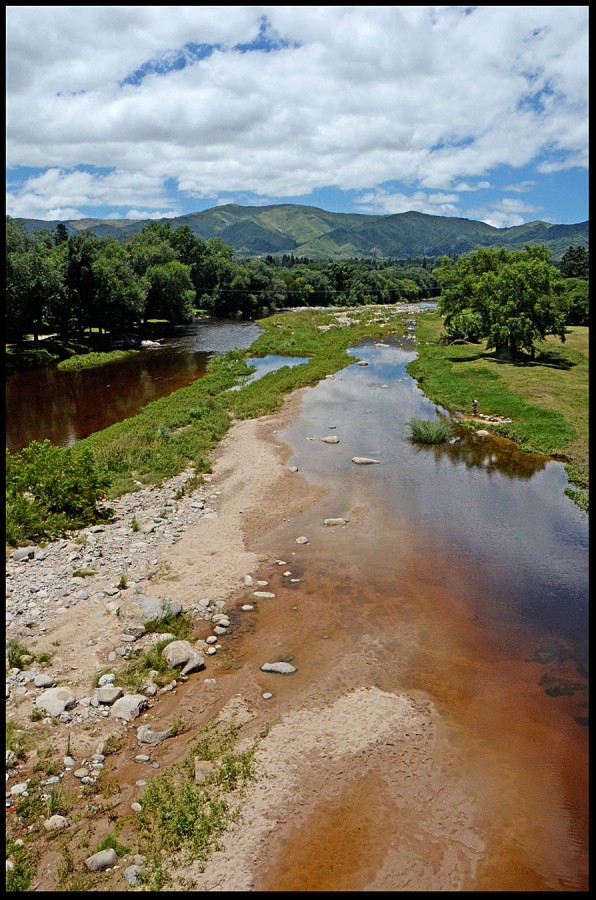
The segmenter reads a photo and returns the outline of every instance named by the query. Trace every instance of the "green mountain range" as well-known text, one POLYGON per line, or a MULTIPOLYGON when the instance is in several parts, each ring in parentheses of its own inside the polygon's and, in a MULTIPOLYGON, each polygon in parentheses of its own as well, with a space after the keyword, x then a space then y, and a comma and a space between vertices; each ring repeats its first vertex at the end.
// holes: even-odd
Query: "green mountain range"
MULTIPOLYGON (((564 226, 537 221, 507 228, 498 228, 471 219, 428 215, 413 211, 388 215, 376 215, 327 212, 316 207, 287 204, 256 207, 229 204, 174 218, 157 220, 171 223, 173 230, 186 224, 201 239, 219 238, 234 250, 236 258, 290 255, 312 259, 340 259, 369 258, 397 260, 448 255, 458 256, 480 247, 503 247, 509 250, 523 249, 526 244, 544 244, 552 250, 552 261, 559 261, 570 246, 589 248, 589 221, 564 226)), ((101 237, 112 236, 120 240, 143 229, 152 220, 105 220, 89 219, 63 221, 69 234, 89 230, 101 237)), ((57 221, 21 218, 28 232, 55 228, 57 221)))

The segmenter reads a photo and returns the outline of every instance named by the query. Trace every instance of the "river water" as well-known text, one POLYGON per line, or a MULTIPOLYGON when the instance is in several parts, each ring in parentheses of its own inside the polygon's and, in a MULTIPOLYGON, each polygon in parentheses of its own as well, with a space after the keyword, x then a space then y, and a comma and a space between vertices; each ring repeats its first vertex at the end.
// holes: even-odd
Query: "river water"
MULTIPOLYGON (((434 418, 441 413, 405 372, 416 351, 413 339, 391 336, 382 341, 365 340, 352 349, 355 363, 303 393, 299 418, 277 435, 291 450, 290 460, 310 482, 328 489, 324 500, 263 535, 255 550, 296 556, 296 535, 310 536, 291 568, 303 579, 300 609, 278 621, 286 649, 298 657, 303 675, 321 673, 321 636, 327 661, 353 647, 372 683, 383 690, 430 697, 447 722, 466 782, 483 813, 482 831, 489 851, 469 890, 584 891, 588 884, 588 519, 563 493, 567 482, 562 464, 543 456, 521 453, 506 439, 476 436, 456 425, 454 443, 424 448, 410 443, 407 422, 411 417, 434 418), (345 517, 348 525, 338 529, 321 527, 324 517, 345 517), (360 466, 352 463, 354 455, 375 458, 379 464, 360 466), (340 443, 327 444, 321 438, 336 435, 340 443)), ((131 361, 64 377, 54 369, 7 377, 7 445, 13 450, 46 437, 61 446, 137 412, 141 406, 202 376, 210 353, 250 345, 262 330, 251 323, 193 326, 161 349, 148 350, 131 361)), ((277 889, 299 890, 304 870, 284 884, 276 880, 277 889)))
POLYGON ((189 385, 206 374, 207 363, 211 356, 233 349, 247 349, 263 332, 258 325, 248 321, 210 320, 176 328, 173 336, 163 339, 157 347, 149 347, 122 361, 79 371, 61 371, 55 364, 36 370, 15 373, 6 377, 6 446, 12 452, 17 452, 34 440, 40 441, 47 439, 57 446, 69 446, 78 440, 134 415, 150 402, 189 385))
MULTIPOLYGON (((448 724, 464 782, 482 810, 482 829, 488 851, 469 890, 583 890, 587 889, 588 831, 588 518, 563 494, 567 481, 562 465, 543 456, 521 453, 507 440, 474 435, 459 427, 455 442, 447 445, 420 448, 409 441, 409 417, 435 418, 438 411, 404 370, 415 355, 414 342, 394 336, 381 342, 364 341, 352 349, 358 362, 303 392, 300 416, 277 436, 292 449, 290 460, 308 480, 329 490, 324 500, 268 533, 254 549, 279 553, 305 582, 300 603, 278 623, 286 650, 292 654, 304 677, 321 678, 329 660, 343 661, 352 647, 357 671, 342 676, 344 687, 371 683, 384 690, 431 697, 448 724), (346 517, 348 525, 339 529, 321 527, 325 517, 346 517), (352 456, 375 458, 379 464, 358 466, 352 456), (297 535, 307 536, 310 542, 296 554, 297 535), (321 438, 335 434, 340 443, 326 444, 321 438)), ((264 889, 301 890, 309 871, 311 890, 326 883, 304 856, 288 877, 276 869, 264 889)), ((340 845, 337 817, 328 860, 342 854, 349 868, 350 847, 340 845)))

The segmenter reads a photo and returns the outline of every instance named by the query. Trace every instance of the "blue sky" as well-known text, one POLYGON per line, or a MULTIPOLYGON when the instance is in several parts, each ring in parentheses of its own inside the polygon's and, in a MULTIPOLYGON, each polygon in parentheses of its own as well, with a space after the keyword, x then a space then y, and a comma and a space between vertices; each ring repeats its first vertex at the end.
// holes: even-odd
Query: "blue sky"
POLYGON ((501 228, 536 220, 570 224, 588 219, 588 7, 392 7, 162 7, 8 7, 6 11, 7 83, 7 214, 50 220, 176 217, 230 202, 250 206, 286 203, 314 205, 330 211, 387 214, 410 211, 480 220, 501 228))

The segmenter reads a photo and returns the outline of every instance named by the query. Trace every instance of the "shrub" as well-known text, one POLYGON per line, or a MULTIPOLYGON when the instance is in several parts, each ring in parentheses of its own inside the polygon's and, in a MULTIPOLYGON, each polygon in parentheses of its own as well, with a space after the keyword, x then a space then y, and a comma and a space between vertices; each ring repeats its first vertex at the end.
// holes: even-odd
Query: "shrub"
POLYGON ((15 668, 22 669, 28 658, 30 660, 31 658, 29 652, 23 643, 16 638, 12 638, 7 642, 6 649, 6 658, 9 668, 15 668))
POLYGON ((59 448, 46 439, 42 443, 34 441, 19 453, 6 452, 6 520, 7 542, 12 545, 42 538, 52 539, 95 522, 102 517, 97 505, 109 486, 109 478, 97 469, 89 451, 76 452, 73 448, 59 448))

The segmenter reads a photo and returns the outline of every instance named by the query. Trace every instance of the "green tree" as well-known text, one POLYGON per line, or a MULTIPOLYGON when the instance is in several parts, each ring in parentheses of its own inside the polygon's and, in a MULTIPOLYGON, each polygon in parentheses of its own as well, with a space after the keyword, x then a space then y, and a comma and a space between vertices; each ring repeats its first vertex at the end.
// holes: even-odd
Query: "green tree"
POLYGON ((567 323, 571 325, 589 326, 589 283, 586 279, 580 278, 567 278, 565 282, 569 303, 569 310, 567 318, 567 323))
POLYGON ((576 247, 570 246, 561 259, 560 268, 561 274, 567 278, 583 278, 587 279, 589 276, 589 251, 581 246, 576 247))
POLYGON ((83 337, 85 328, 89 326, 90 314, 97 287, 93 265, 99 254, 102 241, 90 232, 86 231, 75 235, 71 235, 66 243, 67 250, 66 267, 66 279, 67 303, 61 311, 61 320, 59 324, 61 336, 68 337, 73 330, 78 336, 83 337))
POLYGON ((56 245, 66 242, 68 239, 68 232, 66 226, 62 223, 58 223, 55 228, 54 237, 54 241, 56 245))
POLYGON ((143 320, 147 294, 146 279, 141 278, 136 274, 127 248, 115 240, 111 239, 103 243, 96 259, 93 264, 94 292, 90 320, 100 331, 105 328, 113 333, 126 330, 137 325, 143 320))
POLYGON ((23 223, 16 221, 7 215, 6 220, 5 250, 6 260, 5 305, 5 328, 6 340, 19 341, 28 330, 26 318, 26 302, 30 274, 27 259, 27 252, 29 244, 26 230, 23 223))
POLYGON ((162 319, 178 324, 190 322, 193 318, 195 293, 189 272, 189 267, 177 261, 173 260, 165 263, 151 266, 147 271, 146 276, 148 288, 145 316, 146 321, 151 318, 162 319))
POLYGON ((467 256, 458 258, 455 262, 445 258, 434 273, 444 289, 439 301, 439 309, 445 316, 445 329, 448 334, 459 322, 456 316, 476 314, 472 321, 479 326, 479 336, 487 339, 487 349, 495 348, 496 357, 513 359, 524 350, 534 355, 534 341, 544 339, 547 334, 557 335, 564 342, 568 301, 563 280, 555 267, 549 264, 550 251, 543 245, 527 245, 523 251, 508 252, 503 249, 478 249, 467 256))
POLYGON ((174 230, 170 238, 170 244, 174 251, 176 260, 188 266, 190 276, 198 298, 206 291, 206 276, 205 269, 209 251, 206 243, 194 234, 190 226, 182 226, 174 230))

